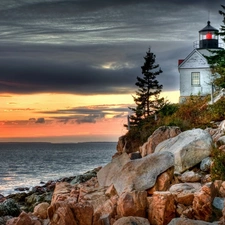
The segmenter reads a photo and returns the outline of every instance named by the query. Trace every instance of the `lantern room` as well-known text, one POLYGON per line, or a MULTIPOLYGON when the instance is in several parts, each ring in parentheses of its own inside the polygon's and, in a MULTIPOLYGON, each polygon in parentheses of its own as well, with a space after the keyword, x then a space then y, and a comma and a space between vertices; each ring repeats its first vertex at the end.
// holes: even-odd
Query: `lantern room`
POLYGON ((203 28, 203 29, 199 31, 199 49, 218 49, 219 47, 218 40, 218 36, 217 34, 218 30, 210 25, 210 21, 208 21, 207 24, 207 26, 203 28))

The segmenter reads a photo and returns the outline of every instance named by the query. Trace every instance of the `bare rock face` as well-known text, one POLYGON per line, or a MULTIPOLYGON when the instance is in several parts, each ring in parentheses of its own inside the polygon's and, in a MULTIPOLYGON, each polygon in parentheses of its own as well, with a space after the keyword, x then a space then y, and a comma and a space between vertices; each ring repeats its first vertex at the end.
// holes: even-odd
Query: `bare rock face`
POLYGON ((140 148, 140 150, 142 157, 143 157, 154 152, 157 145, 163 141, 176 136, 181 133, 181 131, 179 127, 171 126, 173 127, 167 126, 162 126, 155 130, 152 135, 148 138, 147 142, 143 144, 140 148))
POLYGON ((176 210, 176 215, 180 217, 184 217, 192 219, 194 219, 192 206, 194 198, 194 193, 200 190, 201 188, 201 184, 199 183, 178 183, 180 184, 175 184, 169 188, 170 191, 173 195, 175 200, 176 210))
POLYGON ((156 182, 158 176, 168 169, 174 166, 174 155, 169 152, 165 152, 161 153, 154 153, 147 156, 143 158, 128 162, 123 168, 117 176, 113 183, 119 195, 123 192, 126 191, 134 191, 132 190, 142 191, 146 190, 154 186, 156 182))
POLYGON ((147 193, 144 191, 134 191, 132 192, 128 192, 122 193, 118 200, 117 205, 117 213, 120 217, 133 216, 142 217, 146 217, 147 201, 147 193))
MULTIPOLYGON (((51 204, 48 210, 48 216, 50 220, 50 224, 53 225, 92 225, 93 216, 94 212, 94 208, 90 201, 94 204, 97 197, 93 197, 95 191, 99 193, 95 190, 94 181, 90 179, 89 184, 93 183, 93 187, 90 187, 90 191, 86 186, 88 186, 88 180, 82 188, 81 184, 79 190, 76 190, 75 186, 73 186, 65 182, 57 183, 54 191, 51 204), (83 194, 84 190, 86 190, 87 194, 83 194), (91 191, 93 195, 90 194, 91 191), (80 196, 78 197, 78 192, 80 196), (80 200, 80 202, 77 201, 80 200)), ((101 190, 99 195, 102 195, 101 190)), ((99 199, 96 201, 100 201, 99 199)))
MULTIPOLYGON (((187 184, 179 184, 180 187, 183 186, 184 188, 177 188, 171 187, 170 191, 171 190, 174 189, 173 193, 175 200, 176 203, 179 204, 186 206, 191 206, 193 202, 194 196, 194 194, 196 190, 194 187, 187 184)), ((180 215, 183 213, 179 212, 180 215)), ((178 185, 174 185, 176 186, 178 187, 178 185)), ((182 207, 181 205, 180 207, 182 207)))
POLYGON ((200 182, 201 180, 201 175, 193 171, 185 171, 182 175, 178 177, 178 179, 185 183, 186 182, 200 182))
POLYGON ((202 187, 200 191, 195 193, 194 195, 193 206, 194 215, 195 219, 200 220, 206 221, 210 221, 212 213, 212 204, 213 196, 212 192, 211 183, 207 183, 202 187))
POLYGON ((217 147, 221 147, 221 146, 225 145, 225 136, 222 136, 217 140, 216 145, 217 147))
POLYGON ((193 193, 199 191, 200 191, 201 187, 201 183, 177 183, 179 184, 175 184, 170 187, 169 191, 173 193, 189 192, 193 193))
POLYGON ((116 178, 121 171, 125 164, 130 161, 130 159, 127 153, 123 153, 123 154, 116 157, 112 159, 111 163, 108 164, 100 170, 97 174, 98 181, 100 186, 110 186, 116 178))
POLYGON ((214 142, 217 142, 218 141, 220 137, 224 136, 225 130, 225 120, 223 121, 219 124, 219 125, 217 129, 207 128, 206 129, 210 134, 212 137, 214 142))
POLYGON ((42 224, 38 219, 38 218, 28 214, 26 212, 22 212, 18 217, 15 217, 7 221, 6 225, 42 225, 42 224))
POLYGON ((92 225, 93 209, 93 207, 88 203, 76 203, 70 202, 60 201, 56 203, 55 203, 48 208, 48 213, 51 225, 92 225))
POLYGON ((47 210, 49 206, 49 203, 45 202, 41 203, 36 206, 35 206, 33 214, 38 217, 42 219, 47 219, 47 210))
POLYGON ((120 155, 121 154, 125 151, 126 141, 125 135, 120 137, 119 138, 117 145, 117 151, 120 155))
POLYGON ((119 196, 124 192, 129 192, 135 190, 140 191, 144 191, 154 186, 156 182, 157 177, 169 168, 174 166, 174 157, 172 153, 166 151, 161 153, 154 153, 140 159, 129 161, 118 171, 119 168, 113 169, 117 165, 107 165, 100 170, 97 175, 100 186, 109 186, 113 184, 119 196))
POLYGON ((149 219, 151 225, 167 225, 175 216, 175 203, 173 194, 169 192, 157 192, 157 191, 153 193, 152 197, 148 197, 148 221, 149 219))
POLYGON ((170 168, 158 176, 155 184, 152 188, 148 189, 147 192, 150 196, 151 195, 156 191, 167 191, 171 185, 173 179, 174 171, 174 167, 172 167, 170 168))
POLYGON ((220 181, 216 181, 221 184, 217 186, 219 186, 219 192, 220 196, 225 198, 225 181, 221 182, 223 181, 218 182, 220 181))
POLYGON ((225 206, 222 211, 222 217, 220 219, 220 223, 218 224, 223 225, 225 224, 225 206))
POLYGON ((135 139, 131 140, 125 135, 124 135, 120 137, 119 138, 117 146, 117 151, 116 155, 119 155, 123 153, 127 153, 128 154, 133 152, 137 152, 139 150, 139 146, 140 146, 138 138, 136 141, 135 139))
POLYGON ((167 225, 216 225, 219 223, 211 223, 200 220, 193 220, 186 218, 175 218, 167 225))
POLYGON ((65 182, 58 182, 60 183, 56 183, 55 189, 52 197, 52 204, 58 201, 63 201, 67 199, 72 189, 72 187, 69 183, 65 182))
POLYGON ((212 164, 212 158, 210 157, 206 157, 208 158, 203 159, 200 165, 200 169, 205 172, 209 172, 212 164))
POLYGON ((149 221, 147 220, 149 219, 138 217, 128 216, 130 217, 123 217, 117 220, 113 225, 150 225, 149 221))
POLYGON ((52 205, 48 208, 48 215, 51 222, 50 224, 53 225, 59 225, 57 224, 64 225, 77 225, 77 224, 74 218, 73 214, 72 205, 71 207, 65 202, 59 202, 52 205))
POLYGON ((208 132, 201 129, 195 129, 193 130, 189 130, 181 133, 177 136, 173 138, 166 140, 162 142, 156 147, 155 152, 169 151, 170 152, 174 154, 175 160, 175 171, 179 173, 181 173, 191 168, 202 161, 202 160, 210 155, 213 145, 212 137, 211 136, 208 132))
POLYGON ((102 220, 106 224, 114 218, 116 217, 117 213, 116 209, 117 207, 118 196, 114 196, 112 197, 106 201, 95 210, 93 218, 93 225, 97 225, 102 224, 102 220))
POLYGON ((225 132, 225 120, 223 120, 220 124, 218 128, 220 131, 225 132))
POLYGON ((32 221, 28 214, 24 212, 23 212, 18 216, 20 217, 13 218, 7 221, 7 225, 20 225, 24 224, 28 225, 32 225, 32 221))
POLYGON ((84 202, 89 202, 93 207, 94 211, 96 211, 97 210, 99 206, 103 205, 105 201, 106 202, 109 199, 105 194, 106 189, 105 188, 101 188, 85 187, 81 187, 80 189, 79 202, 86 203, 84 202))

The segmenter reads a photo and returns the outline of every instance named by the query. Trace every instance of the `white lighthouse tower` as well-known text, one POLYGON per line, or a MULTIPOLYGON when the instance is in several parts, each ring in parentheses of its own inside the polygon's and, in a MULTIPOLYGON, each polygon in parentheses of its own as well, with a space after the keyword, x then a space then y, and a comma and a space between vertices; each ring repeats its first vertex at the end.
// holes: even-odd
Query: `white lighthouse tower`
POLYGON ((206 58, 203 56, 210 56, 211 52, 207 50, 217 50, 222 49, 219 47, 218 36, 215 34, 219 31, 210 25, 210 21, 208 21, 207 26, 199 31, 199 40, 193 51, 183 60, 178 60, 178 68, 180 75, 180 102, 184 101, 188 97, 191 95, 199 95, 203 96, 209 94, 211 94, 212 90, 212 80, 211 71, 206 58))

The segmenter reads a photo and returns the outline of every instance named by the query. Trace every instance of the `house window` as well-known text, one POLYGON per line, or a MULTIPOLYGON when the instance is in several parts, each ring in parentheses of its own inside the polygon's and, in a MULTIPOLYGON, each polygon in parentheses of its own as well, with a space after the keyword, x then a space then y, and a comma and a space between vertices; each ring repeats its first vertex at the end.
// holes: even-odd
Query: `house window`
POLYGON ((192 72, 191 75, 191 84, 194 86, 200 86, 200 73, 198 72, 192 72))

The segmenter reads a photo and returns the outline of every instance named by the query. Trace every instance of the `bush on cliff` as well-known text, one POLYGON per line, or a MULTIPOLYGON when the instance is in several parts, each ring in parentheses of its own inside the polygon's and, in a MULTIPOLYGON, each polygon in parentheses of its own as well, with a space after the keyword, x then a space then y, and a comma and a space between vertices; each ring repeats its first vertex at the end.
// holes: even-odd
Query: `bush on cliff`
POLYGON ((212 152, 213 163, 210 171, 211 175, 213 181, 218 180, 225 180, 225 152, 219 149, 215 148, 214 148, 212 152))
POLYGON ((137 126, 133 127, 127 132, 126 137, 128 141, 134 141, 137 143, 136 146, 141 146, 156 129, 161 126, 178 126, 183 131, 195 128, 202 128, 211 127, 215 124, 213 122, 221 121, 225 119, 225 98, 223 97, 218 101, 212 105, 209 105, 210 97, 208 96, 204 97, 200 96, 190 96, 184 103, 180 104, 174 104, 166 103, 162 109, 157 112, 157 120, 155 120, 155 116, 152 115, 142 120, 137 126))

